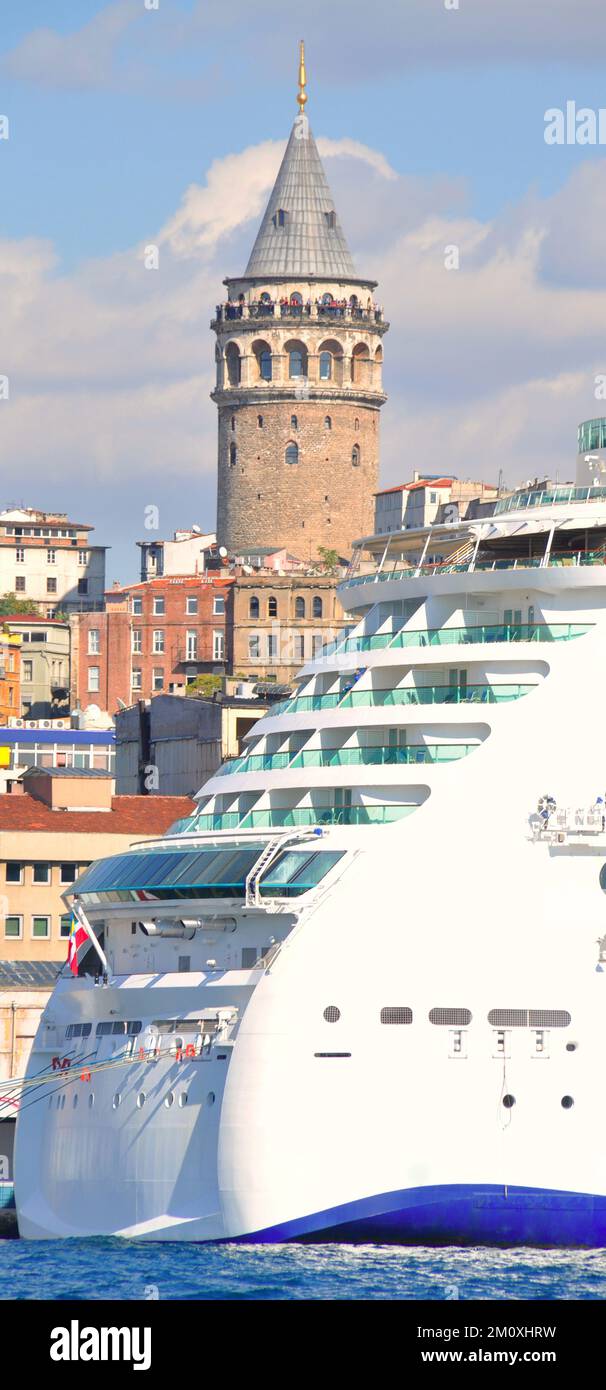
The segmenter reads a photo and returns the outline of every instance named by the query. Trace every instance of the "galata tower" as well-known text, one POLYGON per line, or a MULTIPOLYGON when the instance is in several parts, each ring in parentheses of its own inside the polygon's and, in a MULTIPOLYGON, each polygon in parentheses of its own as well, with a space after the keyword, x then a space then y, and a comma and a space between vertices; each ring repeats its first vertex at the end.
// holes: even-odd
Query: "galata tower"
POLYGON ((243 277, 225 279, 227 295, 211 325, 216 334, 216 386, 211 396, 218 406, 218 539, 232 557, 260 547, 286 547, 295 557, 314 562, 321 546, 348 558, 353 540, 374 530, 373 495, 379 484, 379 409, 386 399, 382 389, 383 336, 388 327, 374 297, 377 282, 357 277, 305 111, 307 99, 304 48, 300 45, 298 114, 243 277))

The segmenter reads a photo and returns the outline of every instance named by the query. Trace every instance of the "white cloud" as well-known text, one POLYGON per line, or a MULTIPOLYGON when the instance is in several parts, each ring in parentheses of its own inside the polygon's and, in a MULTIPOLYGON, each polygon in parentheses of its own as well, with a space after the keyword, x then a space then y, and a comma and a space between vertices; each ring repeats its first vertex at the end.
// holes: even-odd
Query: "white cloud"
POLYGON ((37 29, 26 35, 17 46, 4 57, 1 65, 5 76, 52 87, 84 88, 105 86, 111 80, 120 41, 135 21, 141 18, 143 7, 139 0, 113 0, 82 27, 66 34, 61 34, 50 28, 37 29))

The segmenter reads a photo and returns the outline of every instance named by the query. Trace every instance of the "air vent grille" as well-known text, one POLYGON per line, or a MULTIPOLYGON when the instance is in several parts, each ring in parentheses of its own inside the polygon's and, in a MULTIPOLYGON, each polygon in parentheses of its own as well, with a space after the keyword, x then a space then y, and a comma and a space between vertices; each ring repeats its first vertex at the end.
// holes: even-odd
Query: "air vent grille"
POLYGON ((331 1005, 324 1008, 323 1016, 326 1022, 331 1023, 335 1023, 340 1020, 341 1014, 339 1009, 337 1006, 331 1005))
POLYGON ((413 1020, 412 1010, 408 1007, 390 1006, 381 1009, 380 1016, 380 1020, 381 1024, 393 1024, 397 1025, 412 1024, 413 1020))
POLYGON ((471 1023, 472 1018, 472 1014, 469 1009, 461 1008, 432 1008, 429 1013, 429 1020, 432 1024, 440 1026, 450 1026, 459 1027, 466 1026, 471 1023))
POLYGON ((570 1013, 564 1010, 537 1009, 533 1010, 517 1009, 494 1009, 488 1012, 488 1021, 492 1026, 501 1028, 524 1027, 544 1028, 567 1027, 572 1022, 570 1013))

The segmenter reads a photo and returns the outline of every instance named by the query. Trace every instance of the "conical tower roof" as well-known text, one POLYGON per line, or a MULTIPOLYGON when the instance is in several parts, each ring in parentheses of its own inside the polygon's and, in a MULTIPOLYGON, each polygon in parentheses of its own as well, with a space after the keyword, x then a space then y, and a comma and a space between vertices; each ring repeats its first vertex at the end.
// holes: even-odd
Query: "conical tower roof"
POLYGON ((342 280, 354 280, 358 278, 337 214, 326 176, 309 123, 303 109, 306 101, 304 55, 301 45, 299 101, 300 113, 295 120, 284 156, 245 273, 245 278, 262 276, 315 277, 342 280))

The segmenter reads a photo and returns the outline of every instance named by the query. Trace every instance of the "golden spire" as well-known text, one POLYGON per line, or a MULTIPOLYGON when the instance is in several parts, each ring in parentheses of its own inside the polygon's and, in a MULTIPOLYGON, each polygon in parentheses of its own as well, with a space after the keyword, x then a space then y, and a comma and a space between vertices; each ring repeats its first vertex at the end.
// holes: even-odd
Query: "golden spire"
POLYGON ((299 65, 299 72, 298 79, 299 89, 297 99, 300 115, 304 114, 304 109, 308 99, 305 91, 306 85, 305 52, 304 41, 300 40, 299 65))

